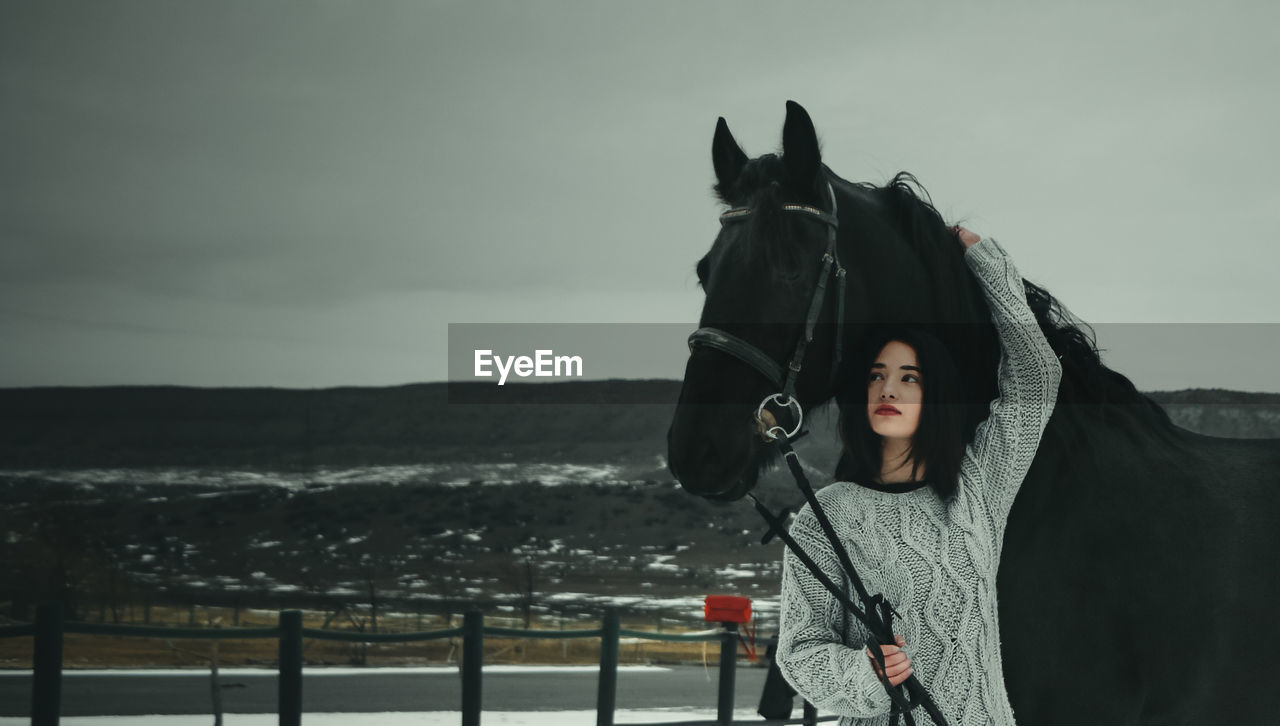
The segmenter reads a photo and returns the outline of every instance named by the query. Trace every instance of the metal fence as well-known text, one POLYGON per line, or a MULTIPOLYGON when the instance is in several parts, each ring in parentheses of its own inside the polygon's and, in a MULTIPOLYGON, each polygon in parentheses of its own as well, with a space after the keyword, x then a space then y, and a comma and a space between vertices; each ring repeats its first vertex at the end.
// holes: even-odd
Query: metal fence
MULTIPOLYGON (((484 626, 483 612, 467 611, 462 627, 422 632, 379 634, 303 628, 301 610, 280 610, 277 627, 220 629, 153 627, 64 621, 59 605, 40 605, 34 623, 0 628, 0 638, 34 636, 31 720, 32 726, 57 726, 60 717, 63 635, 68 633, 139 637, 207 639, 278 639, 278 713, 280 726, 300 726, 302 714, 303 639, 369 643, 417 642, 463 636, 461 669, 462 685, 462 726, 480 726, 484 637, 544 639, 599 638, 601 642, 597 702, 597 726, 614 726, 620 637, 665 641, 720 641, 719 678, 716 720, 665 722, 660 726, 732 726, 738 641, 737 624, 724 622, 719 633, 670 634, 622 629, 616 609, 606 609, 601 628, 565 631, 529 630, 484 626)), ((754 726, 811 725, 835 719, 835 715, 818 719, 815 708, 805 702, 801 720, 750 720, 754 726)))

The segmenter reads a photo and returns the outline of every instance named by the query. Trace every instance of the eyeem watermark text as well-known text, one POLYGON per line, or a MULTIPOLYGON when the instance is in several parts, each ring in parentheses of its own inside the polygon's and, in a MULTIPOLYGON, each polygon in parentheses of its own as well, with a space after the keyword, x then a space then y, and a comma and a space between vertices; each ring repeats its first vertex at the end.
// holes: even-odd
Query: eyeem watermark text
POLYGON ((494 355, 491 349, 475 349, 474 375, 478 378, 495 376, 492 368, 496 368, 499 377, 498 385, 504 385, 509 375, 513 373, 518 377, 583 377, 583 362, 581 356, 558 356, 551 350, 537 349, 532 356, 506 356, 494 355))

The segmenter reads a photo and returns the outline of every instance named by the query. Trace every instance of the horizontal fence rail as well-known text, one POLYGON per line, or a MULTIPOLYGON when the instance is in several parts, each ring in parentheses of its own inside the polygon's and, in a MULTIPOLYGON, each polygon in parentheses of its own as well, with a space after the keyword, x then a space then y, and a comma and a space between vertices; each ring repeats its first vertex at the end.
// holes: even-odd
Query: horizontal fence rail
MULTIPOLYGON (((278 676, 278 713, 280 726, 300 726, 302 713, 303 639, 359 643, 404 643, 462 637, 462 726, 480 726, 484 638, 557 639, 601 638, 597 704, 597 726, 613 726, 620 637, 671 642, 721 641, 717 719, 631 726, 732 726, 738 635, 736 623, 722 623, 719 631, 677 634, 621 629, 617 609, 607 608, 601 628, 554 631, 484 626, 481 611, 466 612, 462 627, 407 633, 365 633, 303 628, 301 610, 280 610, 276 627, 200 629, 64 621, 59 605, 40 605, 34 623, 0 627, 0 638, 34 636, 31 722, 33 726, 57 726, 60 716, 63 634, 82 634, 148 638, 223 640, 277 639, 279 643, 278 676)), ((835 720, 836 716, 818 717, 814 708, 805 701, 802 719, 741 721, 757 726, 806 725, 835 720)))
POLYGON ((64 622, 63 633, 121 636, 128 637, 193 639, 261 639, 278 638, 281 633, 280 627, 220 629, 174 628, 159 626, 142 626, 100 623, 64 622))

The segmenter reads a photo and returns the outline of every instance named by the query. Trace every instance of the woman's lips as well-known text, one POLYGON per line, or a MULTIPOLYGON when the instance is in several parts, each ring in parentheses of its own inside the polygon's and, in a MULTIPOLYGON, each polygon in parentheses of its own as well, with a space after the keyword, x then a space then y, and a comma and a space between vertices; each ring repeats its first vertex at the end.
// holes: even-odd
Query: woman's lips
POLYGON ((901 415, 900 411, 895 408, 891 406, 881 406, 876 409, 875 414, 878 415, 901 415))

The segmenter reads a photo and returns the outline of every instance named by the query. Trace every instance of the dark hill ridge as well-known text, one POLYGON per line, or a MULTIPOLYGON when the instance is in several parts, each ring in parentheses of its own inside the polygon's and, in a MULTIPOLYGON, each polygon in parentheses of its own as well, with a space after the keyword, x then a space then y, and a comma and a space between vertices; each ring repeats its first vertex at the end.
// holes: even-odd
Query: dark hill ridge
MULTIPOLYGON (((666 448, 665 434, 681 382, 669 380, 613 380, 510 385, 425 383, 388 387, 342 387, 323 389, 248 388, 205 388, 166 386, 0 388, 0 467, 230 466, 299 469, 325 465, 351 466, 439 461, 559 461, 648 460, 666 448)), ((1280 394, 1189 388, 1181 391, 1148 393, 1181 425, 1204 434, 1248 438, 1280 436, 1280 394)))
POLYGON ((493 459, 498 453, 508 460, 572 461, 648 457, 665 449, 665 434, 680 382, 640 380, 533 384, 503 387, 523 392, 506 405, 450 404, 450 385, 433 383, 385 387, 344 387, 325 389, 246 388, 202 388, 171 386, 65 387, 0 389, 0 467, 69 466, 252 466, 283 469, 328 465, 342 466, 493 459))

